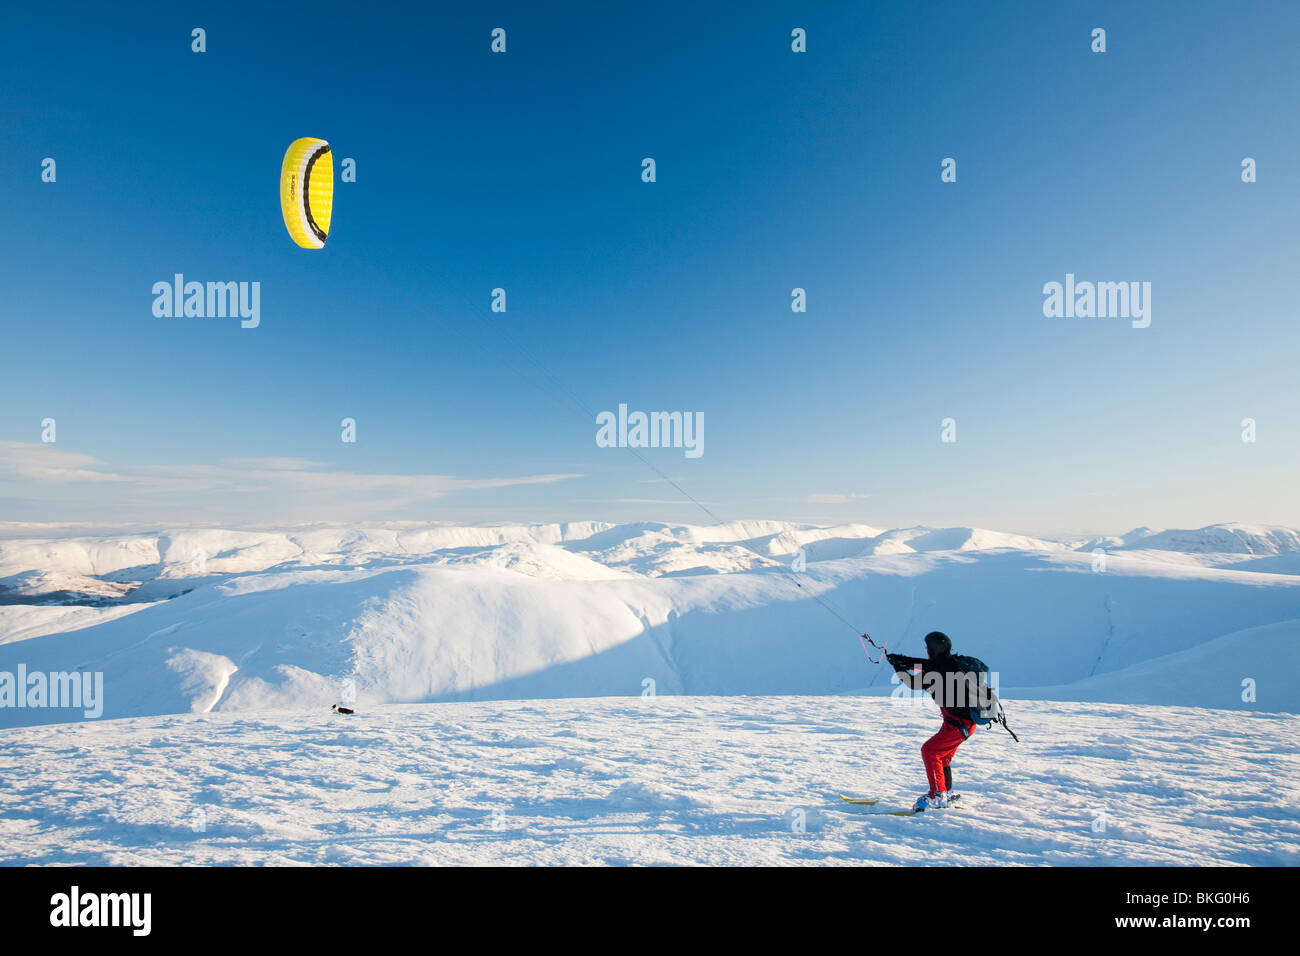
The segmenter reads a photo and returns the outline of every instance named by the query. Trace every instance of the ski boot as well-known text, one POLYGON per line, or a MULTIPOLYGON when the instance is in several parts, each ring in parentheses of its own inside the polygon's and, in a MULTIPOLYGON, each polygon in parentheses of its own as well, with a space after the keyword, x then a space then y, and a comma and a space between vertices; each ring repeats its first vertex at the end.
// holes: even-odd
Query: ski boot
POLYGON ((949 796, 948 792, 938 793, 931 792, 919 797, 913 807, 914 812, 922 812, 926 810, 941 809, 945 808, 949 806, 949 796))

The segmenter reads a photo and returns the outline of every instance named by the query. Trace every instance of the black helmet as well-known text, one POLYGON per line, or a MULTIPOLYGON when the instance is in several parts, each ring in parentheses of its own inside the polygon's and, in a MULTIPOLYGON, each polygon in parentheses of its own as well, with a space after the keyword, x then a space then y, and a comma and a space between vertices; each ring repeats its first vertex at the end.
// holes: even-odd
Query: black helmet
POLYGON ((934 631, 927 634, 924 639, 925 646, 930 657, 935 657, 945 655, 951 653, 952 647, 952 643, 949 637, 942 632, 934 631))

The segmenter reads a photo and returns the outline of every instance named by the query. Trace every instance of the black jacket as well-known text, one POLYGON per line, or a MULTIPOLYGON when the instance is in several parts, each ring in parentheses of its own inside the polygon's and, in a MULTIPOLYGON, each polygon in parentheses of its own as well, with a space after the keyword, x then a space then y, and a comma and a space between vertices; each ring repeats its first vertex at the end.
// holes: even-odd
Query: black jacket
POLYGON ((887 659, 907 686, 928 691, 946 716, 966 718, 966 707, 978 703, 965 676, 968 672, 961 667, 951 653, 935 657, 917 658, 899 654, 888 654, 887 659), (913 668, 920 666, 920 673, 913 673, 913 668))

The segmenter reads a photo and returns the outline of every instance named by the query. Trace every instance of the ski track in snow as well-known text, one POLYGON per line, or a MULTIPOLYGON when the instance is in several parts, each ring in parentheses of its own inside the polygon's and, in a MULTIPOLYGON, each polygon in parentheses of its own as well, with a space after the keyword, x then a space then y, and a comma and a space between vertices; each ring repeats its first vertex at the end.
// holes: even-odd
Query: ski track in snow
POLYGON ((0 754, 0 864, 766 864, 1295 865, 1300 862, 1300 716, 1172 707, 1014 701, 1009 704, 1022 745, 999 731, 982 732, 961 747, 953 767, 965 807, 904 818, 866 814, 841 802, 839 792, 881 797, 883 807, 907 807, 924 786, 918 747, 939 726, 935 708, 873 697, 650 697, 387 705, 351 716, 283 711, 170 715, 8 730, 0 754), (793 832, 797 810, 803 810, 805 833, 793 832))

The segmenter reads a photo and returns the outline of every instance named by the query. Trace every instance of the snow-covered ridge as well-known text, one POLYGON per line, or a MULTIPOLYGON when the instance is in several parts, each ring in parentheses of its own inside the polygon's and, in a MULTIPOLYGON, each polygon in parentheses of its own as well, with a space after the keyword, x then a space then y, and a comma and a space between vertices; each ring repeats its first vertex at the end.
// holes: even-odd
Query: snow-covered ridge
POLYGON ((1162 551, 1204 555, 1241 555, 1261 557, 1300 552, 1300 530, 1287 527, 1253 524, 1225 523, 1192 530, 1155 530, 1148 528, 1140 528, 1121 536, 1097 538, 1083 544, 1081 548, 1107 547, 1120 549, 1162 551))
MULTIPOLYGON (((1300 711, 1300 691, 1276 675, 1300 668, 1300 551, 1281 551, 1299 539, 1284 530, 1220 526, 1192 535, 1144 531, 1096 558, 1097 540, 1071 544, 970 528, 880 530, 859 524, 818 528, 764 520, 716 526, 579 524, 460 528, 419 526, 292 529, 262 532, 191 529, 123 538, 17 539, 0 543, 0 583, 13 589, 0 609, 0 671, 103 671, 108 716, 328 706, 349 686, 363 703, 639 694, 650 680, 660 693, 696 695, 886 693, 890 675, 867 663, 856 637, 860 628, 904 652, 918 653, 922 634, 937 628, 997 669, 1005 686, 1044 688, 1039 696, 1157 702, 1279 711, 1300 711), (1251 554, 1154 550, 1152 542, 1229 544, 1249 535, 1251 554), (1231 653, 1198 652, 1220 638, 1231 653), (1258 687, 1255 700, 1243 695, 1244 680, 1258 687)), ((0 725, 79 719, 63 710, 0 707, 0 725)))
POLYGON ((153 581, 135 600, 154 600, 180 594, 185 587, 168 583, 281 568, 413 563, 506 565, 542 577, 577 580, 627 575, 656 576, 729 573, 787 563, 802 551, 803 560, 820 561, 859 556, 957 551, 1092 551, 1096 549, 1161 551, 1207 558, 1258 558, 1300 553, 1300 530, 1274 526, 1223 524, 1190 531, 1155 531, 1145 528, 1123 535, 1067 543, 970 527, 880 530, 866 525, 819 527, 775 521, 740 521, 711 526, 652 523, 618 525, 596 522, 485 527, 421 526, 330 527, 264 531, 200 529, 102 537, 16 538, 0 541, 0 604, 33 602, 111 604, 153 581))

